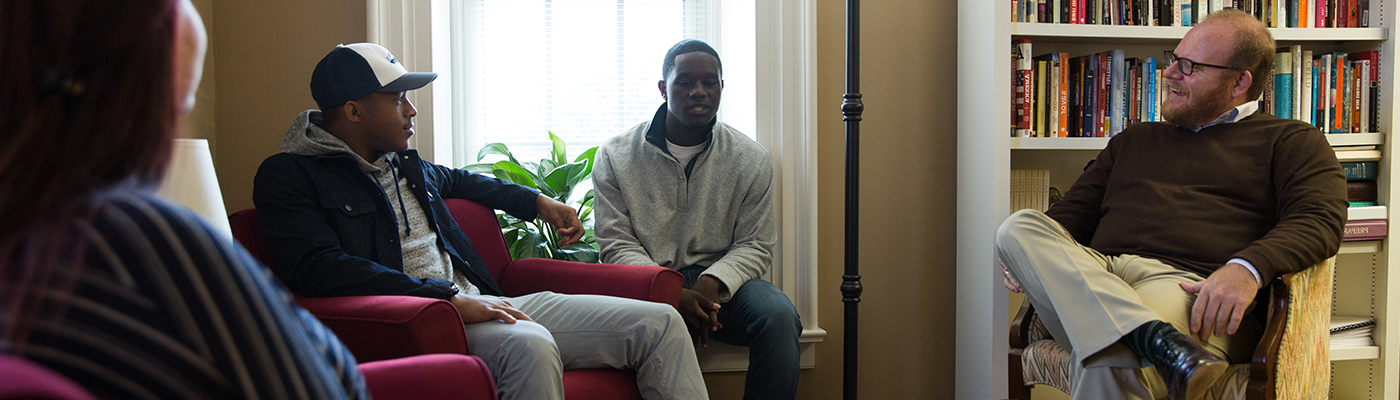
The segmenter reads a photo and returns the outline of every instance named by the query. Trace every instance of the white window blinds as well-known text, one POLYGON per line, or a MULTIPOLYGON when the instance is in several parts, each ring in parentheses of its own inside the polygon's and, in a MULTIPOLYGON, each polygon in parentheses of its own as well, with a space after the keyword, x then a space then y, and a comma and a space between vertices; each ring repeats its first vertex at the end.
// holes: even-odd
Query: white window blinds
POLYGON ((551 146, 546 131, 552 131, 566 141, 571 158, 651 116, 662 101, 656 84, 661 78, 661 65, 666 51, 683 37, 710 41, 716 28, 713 0, 455 0, 450 2, 451 67, 452 127, 456 147, 451 165, 458 167, 476 162, 477 151, 486 143, 506 143, 518 159, 533 161, 545 157, 551 146))

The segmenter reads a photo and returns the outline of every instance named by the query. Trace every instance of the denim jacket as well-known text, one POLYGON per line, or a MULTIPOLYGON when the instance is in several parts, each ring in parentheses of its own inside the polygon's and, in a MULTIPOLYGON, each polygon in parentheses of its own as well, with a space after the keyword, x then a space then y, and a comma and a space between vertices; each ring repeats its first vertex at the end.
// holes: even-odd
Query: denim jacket
MULTIPOLYGON (((436 278, 418 279, 404 273, 398 222, 383 189, 358 168, 359 159, 351 153, 308 155, 280 153, 263 161, 255 177, 253 197, 269 250, 280 268, 280 275, 290 289, 302 295, 313 297, 368 295, 406 295, 436 298, 451 297, 451 281, 436 278)), ((502 295, 501 291, 480 257, 447 210, 442 197, 467 199, 526 220, 535 219, 537 191, 500 180, 426 162, 413 149, 388 155, 399 159, 402 174, 408 179, 412 194, 422 207, 439 237, 438 243, 449 253, 453 267, 487 295, 502 295)))

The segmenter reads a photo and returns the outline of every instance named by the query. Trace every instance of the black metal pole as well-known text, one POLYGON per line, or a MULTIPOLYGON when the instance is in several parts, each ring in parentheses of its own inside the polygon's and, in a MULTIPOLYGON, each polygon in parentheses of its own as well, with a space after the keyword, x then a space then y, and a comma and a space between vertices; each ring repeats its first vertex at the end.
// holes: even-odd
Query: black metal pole
POLYGON ((843 96, 842 112, 846 127, 846 174, 845 223, 845 271, 841 288, 844 305, 843 396, 844 400, 857 400, 858 322, 858 305, 862 291, 858 267, 858 231, 859 123, 862 118, 863 106, 859 89, 859 0, 847 0, 847 92, 843 96))

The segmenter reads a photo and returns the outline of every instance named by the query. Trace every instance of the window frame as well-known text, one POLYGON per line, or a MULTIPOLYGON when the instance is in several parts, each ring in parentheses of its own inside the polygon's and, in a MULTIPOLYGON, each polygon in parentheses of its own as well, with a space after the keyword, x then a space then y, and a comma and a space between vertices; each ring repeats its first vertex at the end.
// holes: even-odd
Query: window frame
MULTIPOLYGON (((775 209, 780 237, 775 250, 771 281, 792 300, 802 320, 803 331, 800 337, 802 369, 815 367, 815 343, 823 341, 827 332, 818 325, 818 251, 816 77, 816 36, 815 0, 768 0, 754 2, 755 27, 757 140, 770 152, 775 173, 775 209)), ((433 54, 445 54, 448 50, 447 40, 433 40, 434 26, 443 27, 447 24, 446 0, 366 0, 368 40, 391 49, 412 71, 447 70, 447 57, 433 58, 433 54)), ((442 73, 436 83, 407 94, 418 110, 416 133, 409 142, 426 160, 452 160, 452 135, 435 135, 434 126, 450 126, 448 116, 433 113, 436 105, 451 110, 450 90, 435 91, 433 87, 449 84, 451 77, 442 73)), ((704 371, 741 371, 747 369, 747 349, 713 344, 701 353, 701 366, 704 371)))

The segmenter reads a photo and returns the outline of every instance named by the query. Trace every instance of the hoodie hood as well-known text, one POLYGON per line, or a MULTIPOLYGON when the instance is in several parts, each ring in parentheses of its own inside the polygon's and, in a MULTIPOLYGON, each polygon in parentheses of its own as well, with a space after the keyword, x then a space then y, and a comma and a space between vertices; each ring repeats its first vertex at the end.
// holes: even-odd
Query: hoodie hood
POLYGON ((324 129, 319 125, 323 123, 321 111, 317 110, 306 110, 296 117, 289 128, 284 138, 280 151, 284 153, 307 156, 328 156, 345 153, 357 161, 361 171, 368 173, 379 172, 389 167, 388 156, 394 153, 389 153, 372 163, 366 161, 357 154, 344 142, 324 129))

